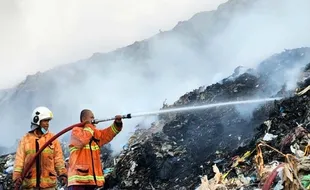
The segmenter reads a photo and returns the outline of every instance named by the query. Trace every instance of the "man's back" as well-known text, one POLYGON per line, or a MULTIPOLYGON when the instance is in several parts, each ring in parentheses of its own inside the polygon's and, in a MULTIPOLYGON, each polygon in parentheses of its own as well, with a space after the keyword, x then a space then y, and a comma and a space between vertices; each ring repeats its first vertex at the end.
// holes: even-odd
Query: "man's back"
POLYGON ((69 164, 68 175, 68 186, 75 185, 81 185, 104 186, 104 178, 101 165, 100 154, 100 148, 96 142, 92 139, 92 135, 94 132, 86 127, 83 128, 79 127, 75 127, 72 131, 69 148, 70 150, 69 164))
POLYGON ((77 127, 73 128, 71 135, 69 147, 70 149, 69 165, 68 174, 68 184, 69 190, 73 190, 77 189, 82 190, 95 189, 95 187, 102 187, 104 184, 104 177, 100 157, 100 146, 110 142, 122 129, 122 125, 121 116, 116 116, 114 123, 110 126, 104 129, 96 129, 95 125, 91 124, 94 119, 94 115, 91 110, 85 109, 81 111, 80 117, 80 121, 87 123, 82 127, 77 127))

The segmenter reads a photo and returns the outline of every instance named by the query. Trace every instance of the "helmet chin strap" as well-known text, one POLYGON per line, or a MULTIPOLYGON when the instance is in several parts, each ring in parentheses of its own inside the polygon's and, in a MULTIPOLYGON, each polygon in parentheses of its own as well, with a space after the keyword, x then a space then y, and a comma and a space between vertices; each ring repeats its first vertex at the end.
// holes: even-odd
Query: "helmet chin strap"
POLYGON ((41 126, 39 126, 35 124, 31 123, 30 130, 31 131, 33 131, 39 128, 41 126))

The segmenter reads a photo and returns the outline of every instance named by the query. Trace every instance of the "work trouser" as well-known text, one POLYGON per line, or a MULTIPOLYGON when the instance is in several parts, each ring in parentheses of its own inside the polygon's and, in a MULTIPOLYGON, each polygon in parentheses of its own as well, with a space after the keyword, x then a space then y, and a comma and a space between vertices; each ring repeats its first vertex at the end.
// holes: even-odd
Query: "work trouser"
POLYGON ((90 185, 71 185, 73 186, 69 186, 68 189, 69 190, 95 190, 96 186, 90 185))

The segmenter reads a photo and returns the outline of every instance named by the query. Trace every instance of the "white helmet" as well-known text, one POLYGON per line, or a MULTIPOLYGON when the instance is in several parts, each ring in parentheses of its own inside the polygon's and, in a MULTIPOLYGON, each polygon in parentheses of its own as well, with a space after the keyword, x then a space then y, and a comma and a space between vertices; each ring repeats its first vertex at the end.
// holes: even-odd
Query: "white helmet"
POLYGON ((43 120, 49 119, 50 121, 53 117, 53 113, 46 107, 41 107, 43 106, 35 108, 32 114, 31 125, 32 123, 31 128, 31 130, 33 130, 37 128, 39 125, 40 127, 40 121, 43 120))

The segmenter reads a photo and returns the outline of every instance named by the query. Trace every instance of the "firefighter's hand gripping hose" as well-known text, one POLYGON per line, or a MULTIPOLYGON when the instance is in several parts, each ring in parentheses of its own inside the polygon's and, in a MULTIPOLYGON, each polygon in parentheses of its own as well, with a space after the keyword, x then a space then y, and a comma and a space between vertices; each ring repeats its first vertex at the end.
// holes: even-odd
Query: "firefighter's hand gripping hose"
MULTIPOLYGON (((56 139, 60 136, 71 130, 76 127, 82 127, 88 122, 84 122, 82 123, 78 123, 70 126, 64 129, 55 135, 43 145, 25 167, 21 175, 21 180, 23 180, 26 175, 29 171, 35 162, 36 159, 45 148, 49 145, 56 139)), ((99 120, 94 120, 93 119, 92 124, 97 124, 101 122, 110 121, 115 119, 115 117, 112 118, 99 120)), ((128 115, 123 115, 122 118, 123 119, 131 118, 131 114, 126 114, 128 115)), ((19 190, 21 186, 21 183, 20 186, 16 185, 15 188, 15 190, 19 190)))

